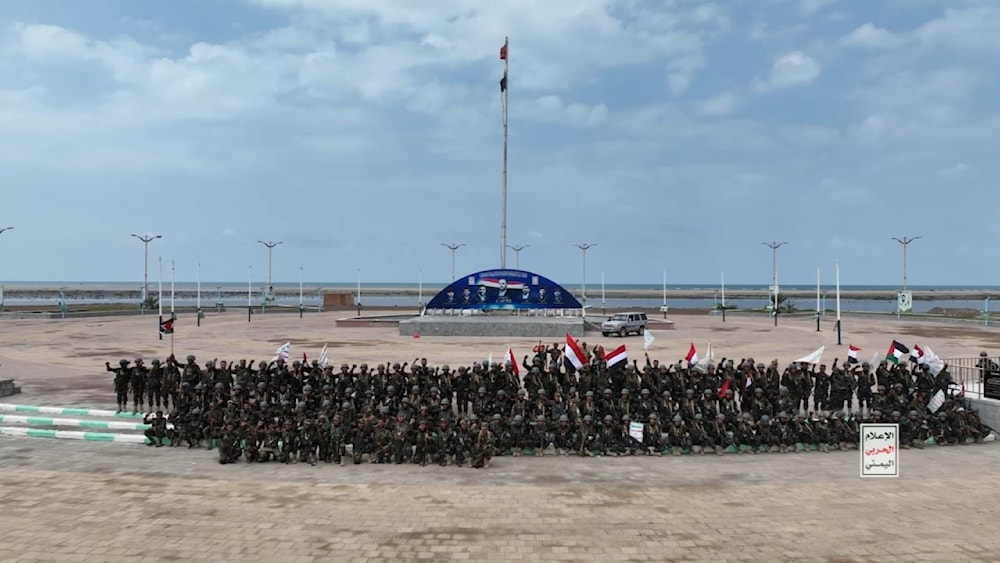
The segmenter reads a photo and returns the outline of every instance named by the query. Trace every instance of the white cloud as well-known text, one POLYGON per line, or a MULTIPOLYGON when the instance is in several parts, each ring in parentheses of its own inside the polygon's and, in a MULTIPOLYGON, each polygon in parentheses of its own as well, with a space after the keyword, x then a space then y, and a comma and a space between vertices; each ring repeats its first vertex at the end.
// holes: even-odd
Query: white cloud
POLYGON ((728 92, 724 92, 703 101, 697 105, 697 109, 698 113, 708 116, 723 116, 732 113, 736 108, 739 102, 739 98, 735 94, 728 92))
POLYGON ((813 82, 821 74, 821 66, 816 60, 799 51, 795 51, 782 56, 775 60, 772 65, 769 76, 765 79, 755 81, 754 88, 760 91, 803 85, 813 82))
POLYGON ((939 171, 940 176, 947 179, 955 179, 965 175, 971 171, 971 167, 963 163, 960 162, 944 168, 939 171))
POLYGON ((608 110, 604 104, 589 105, 578 103, 566 103, 558 96, 551 95, 537 98, 528 105, 526 114, 538 121, 583 126, 593 126, 601 123, 607 118, 608 110))
POLYGON ((872 49, 889 49, 897 47, 903 44, 903 39, 891 32, 885 29, 876 27, 870 22, 860 26, 841 39, 841 44, 851 47, 858 47, 872 49))
POLYGON ((800 0, 799 9, 800 13, 805 16, 811 15, 838 1, 839 0, 800 0))

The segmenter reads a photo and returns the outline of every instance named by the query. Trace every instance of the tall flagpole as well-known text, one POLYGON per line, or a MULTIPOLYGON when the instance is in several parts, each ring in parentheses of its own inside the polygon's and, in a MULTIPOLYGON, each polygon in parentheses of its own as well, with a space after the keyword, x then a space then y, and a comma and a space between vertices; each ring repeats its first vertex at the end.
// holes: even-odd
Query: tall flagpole
MULTIPOLYGON (((175 261, 171 260, 171 293, 170 302, 171 322, 176 318, 175 313, 175 261)), ((172 357, 174 353, 174 332, 173 327, 171 324, 170 340, 171 352, 172 357)))
POLYGON ((501 244, 501 268, 506 268, 507 230, 507 193, 508 175, 507 171, 508 165, 508 88, 509 52, 509 38, 505 36, 505 42, 500 51, 500 57, 504 62, 504 73, 501 82, 501 99, 503 134, 502 190, 502 201, 501 244))
POLYGON ((162 257, 158 257, 158 304, 159 324, 158 329, 159 339, 163 340, 163 334, 162 330, 163 324, 163 299, 162 276, 162 257))

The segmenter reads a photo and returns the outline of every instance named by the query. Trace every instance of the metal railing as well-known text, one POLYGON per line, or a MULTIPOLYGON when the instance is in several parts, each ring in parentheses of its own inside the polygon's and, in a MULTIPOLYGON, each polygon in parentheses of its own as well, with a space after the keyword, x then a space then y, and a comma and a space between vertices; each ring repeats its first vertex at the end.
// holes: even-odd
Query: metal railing
POLYGON ((942 358, 954 382, 954 386, 958 391, 964 386, 966 395, 979 398, 983 397, 984 368, 982 368, 983 360, 987 360, 987 366, 991 361, 993 365, 1000 365, 1000 356, 980 357, 942 358))

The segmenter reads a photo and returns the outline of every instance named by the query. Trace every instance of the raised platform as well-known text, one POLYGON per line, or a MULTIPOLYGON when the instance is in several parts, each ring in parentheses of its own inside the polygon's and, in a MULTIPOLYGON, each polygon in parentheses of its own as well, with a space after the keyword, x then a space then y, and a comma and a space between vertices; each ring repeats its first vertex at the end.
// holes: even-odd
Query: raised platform
POLYGON ((539 317, 517 316, 424 316, 399 321, 399 334, 405 336, 457 336, 486 337, 493 336, 543 338, 560 337, 569 334, 574 337, 583 337, 585 329, 584 317, 539 317))
POLYGON ((972 398, 968 397, 965 399, 969 402, 970 406, 978 411, 982 422, 999 433, 1000 433, 1000 401, 992 399, 980 398, 972 398))

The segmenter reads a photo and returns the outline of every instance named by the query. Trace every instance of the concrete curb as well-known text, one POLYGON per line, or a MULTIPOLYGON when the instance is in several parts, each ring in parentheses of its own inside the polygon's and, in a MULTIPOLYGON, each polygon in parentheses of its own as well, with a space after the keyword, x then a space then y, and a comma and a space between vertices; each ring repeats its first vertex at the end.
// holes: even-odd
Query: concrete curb
POLYGON ((4 403, 0 403, 0 411, 11 412, 19 412, 54 415, 88 416, 103 418, 113 418, 142 419, 146 413, 118 412, 108 410, 94 409, 75 407, 55 407, 39 406, 19 405, 4 403))
MULTIPOLYGON (((76 419, 6 415, 0 414, 0 423, 17 424, 29 426, 52 426, 88 428, 110 430, 125 430, 144 431, 151 426, 148 424, 127 422, 121 421, 96 421, 76 419)), ((169 423, 168 428, 173 427, 169 423)))
POLYGON ((112 442, 134 444, 145 444, 148 440, 142 435, 137 435, 102 433, 75 431, 64 431, 11 427, 0 427, 0 435, 36 438, 70 439, 101 442, 112 442))

